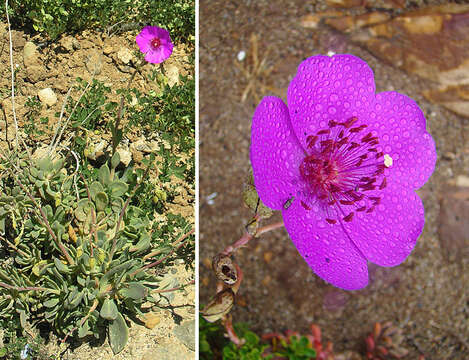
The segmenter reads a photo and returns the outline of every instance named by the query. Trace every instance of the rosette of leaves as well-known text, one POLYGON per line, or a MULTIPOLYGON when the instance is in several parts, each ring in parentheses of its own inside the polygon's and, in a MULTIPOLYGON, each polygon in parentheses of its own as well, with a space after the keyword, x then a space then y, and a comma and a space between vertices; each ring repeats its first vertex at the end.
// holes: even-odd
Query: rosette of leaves
POLYGON ((129 204, 130 200, 128 185, 132 171, 128 169, 119 175, 116 168, 120 160, 117 152, 108 164, 103 165, 99 170, 97 180, 88 184, 73 173, 70 164, 62 157, 33 160, 24 155, 16 156, 14 161, 4 157, 0 157, 0 283, 0 316, 4 319, 20 318, 23 327, 28 319, 39 322, 46 321, 62 336, 77 335, 81 338, 88 336, 100 337, 104 329, 108 329, 110 344, 114 353, 120 352, 127 342, 128 329, 124 318, 125 314, 142 314, 141 305, 146 301, 155 302, 150 292, 158 283, 158 278, 150 273, 143 257, 151 250, 150 222, 142 210, 129 204))

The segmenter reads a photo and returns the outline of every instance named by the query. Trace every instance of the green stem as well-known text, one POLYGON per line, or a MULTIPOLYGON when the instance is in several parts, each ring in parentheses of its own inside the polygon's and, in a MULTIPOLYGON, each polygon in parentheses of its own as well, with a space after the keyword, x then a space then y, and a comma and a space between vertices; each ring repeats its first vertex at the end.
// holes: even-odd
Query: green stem
POLYGON ((7 239, 1 236, 0 235, 0 239, 6 242, 7 244, 21 255, 26 257, 29 255, 27 254, 12 243, 7 239))
POLYGON ((109 263, 111 262, 115 251, 117 240, 117 235, 118 235, 121 223, 126 210, 131 200, 147 176, 152 166, 151 162, 147 167, 146 171, 143 175, 141 180, 136 186, 129 197, 127 199, 120 213, 117 224, 116 225, 115 233, 113 238, 113 242, 109 258, 109 263))
MULTIPOLYGON (((194 233, 195 230, 193 229, 192 228, 189 232, 183 235, 177 240, 170 245, 173 246, 173 247, 177 245, 181 242, 187 237, 193 233, 194 233)), ((143 259, 146 260, 153 257, 154 256, 158 255, 164 251, 161 250, 157 250, 144 256, 143 259)))
POLYGON ((18 291, 40 291, 53 290, 51 289, 40 287, 19 287, 0 282, 0 286, 8 289, 12 289, 18 291))
POLYGON ((36 201, 34 198, 21 182, 15 175, 11 169, 9 169, 15 181, 21 188, 31 200, 36 208, 39 209, 40 213, 42 217, 43 223, 46 227, 49 233, 70 265, 74 266, 76 264, 70 256, 62 242, 59 240, 53 231, 42 208, 36 201))
MULTIPOLYGON (((96 245, 98 242, 97 229, 96 218, 96 214, 93 206, 91 206, 92 225, 92 229, 90 235, 90 253, 92 258, 93 256, 93 249, 94 245, 92 241, 92 238, 94 234, 96 245)), ((92 202, 90 193, 85 179, 81 173, 80 176, 82 180, 86 190, 88 199, 91 204, 92 202)))
POLYGON ((170 292, 183 289, 188 286, 194 284, 195 284, 195 280, 191 280, 189 283, 176 287, 169 289, 156 289, 151 292, 154 293, 161 293, 170 292))
MULTIPOLYGON (((158 265, 168 258, 176 251, 184 245, 185 245, 187 241, 183 241, 175 248, 170 251, 167 255, 160 259, 156 261, 146 265, 136 270, 130 274, 128 275, 132 278, 137 274, 142 271, 158 265)), ((194 229, 191 229, 188 233, 184 235, 185 238, 194 232, 194 229)))
MULTIPOLYGON (((119 128, 122 117, 122 113, 124 104, 124 94, 125 96, 124 92, 121 96, 119 109, 114 127, 112 142, 112 152, 111 157, 113 156, 117 147, 118 143, 117 133, 119 128)), ((137 65, 129 80, 127 84, 126 90, 128 90, 129 89, 132 82, 135 77, 137 72, 139 72, 141 68, 145 63, 146 62, 143 58, 141 62, 141 63, 137 65)))

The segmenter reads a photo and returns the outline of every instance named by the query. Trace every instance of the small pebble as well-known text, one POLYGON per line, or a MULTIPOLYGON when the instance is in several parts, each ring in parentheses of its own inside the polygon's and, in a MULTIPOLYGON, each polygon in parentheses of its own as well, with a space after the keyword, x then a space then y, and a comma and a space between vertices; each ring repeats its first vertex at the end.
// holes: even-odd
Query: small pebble
POLYGON ((43 89, 38 92, 38 96, 40 100, 43 104, 45 104, 50 107, 51 106, 55 105, 57 102, 57 97, 53 90, 50 88, 47 88, 43 89))
POLYGON ((456 185, 462 187, 469 187, 469 177, 464 175, 460 175, 456 177, 456 185))
POLYGON ((159 314, 151 313, 147 313, 143 316, 143 320, 145 327, 147 327, 148 329, 152 329, 158 324, 159 324, 161 319, 159 314))
POLYGON ((273 253, 269 251, 263 254, 264 260, 266 263, 270 263, 273 257, 273 253))
POLYGON ((208 269, 211 269, 212 267, 212 262, 210 258, 206 257, 202 260, 204 266, 208 269))
POLYGON ((237 54, 237 57, 238 61, 243 62, 241 61, 245 60, 246 56, 246 52, 243 50, 241 51, 237 54))
POLYGON ((214 203, 214 199, 217 197, 218 193, 216 192, 214 192, 212 193, 206 197, 206 200, 209 205, 213 205, 214 203))

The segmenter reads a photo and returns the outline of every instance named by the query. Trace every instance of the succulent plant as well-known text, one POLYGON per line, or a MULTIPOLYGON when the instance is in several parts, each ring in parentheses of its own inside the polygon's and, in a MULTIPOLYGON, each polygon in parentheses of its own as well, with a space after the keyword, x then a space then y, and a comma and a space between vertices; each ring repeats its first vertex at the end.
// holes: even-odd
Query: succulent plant
POLYGON ((99 168, 97 180, 87 184, 84 178, 73 173, 74 168, 66 158, 61 156, 31 159, 25 154, 17 154, 13 157, 0 156, 0 316, 5 319, 12 319, 19 316, 24 327, 27 319, 40 322, 45 320, 64 338, 73 334, 81 338, 91 335, 98 338, 107 327, 111 347, 115 354, 120 352, 127 342, 128 332, 124 314, 142 314, 141 305, 145 302, 157 302, 150 291, 158 285, 159 277, 150 273, 148 262, 151 257, 143 257, 151 252, 150 222, 143 210, 129 204, 133 193, 127 184, 132 169, 128 169, 119 176, 116 168, 120 161, 119 154, 115 153, 109 163, 99 168))
MULTIPOLYGON (((389 322, 382 324, 378 322, 373 325, 373 331, 369 333, 365 340, 367 353, 366 352, 367 359, 377 360, 396 359, 400 359, 408 355, 409 351, 404 347, 402 345, 404 338, 403 330, 389 322)), ((423 355, 420 355, 419 360, 423 360, 423 355)))

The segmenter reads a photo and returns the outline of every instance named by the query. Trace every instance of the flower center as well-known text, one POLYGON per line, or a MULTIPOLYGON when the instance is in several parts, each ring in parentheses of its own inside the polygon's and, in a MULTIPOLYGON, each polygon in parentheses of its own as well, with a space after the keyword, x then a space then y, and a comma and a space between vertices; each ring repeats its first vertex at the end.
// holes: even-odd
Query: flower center
POLYGON ((307 154, 301 163, 299 169, 302 182, 302 197, 301 204, 307 211, 317 204, 325 210, 327 223, 334 224, 341 221, 352 222, 355 212, 371 213, 381 200, 378 192, 386 187, 384 153, 378 150, 379 139, 370 132, 366 133, 367 124, 355 125, 358 121, 357 117, 353 117, 342 123, 331 120, 328 124, 328 128, 320 130, 313 135, 306 136, 307 154))
POLYGON ((161 46, 161 42, 159 38, 157 37, 156 37, 152 39, 150 43, 151 47, 155 50, 156 50, 161 46))

